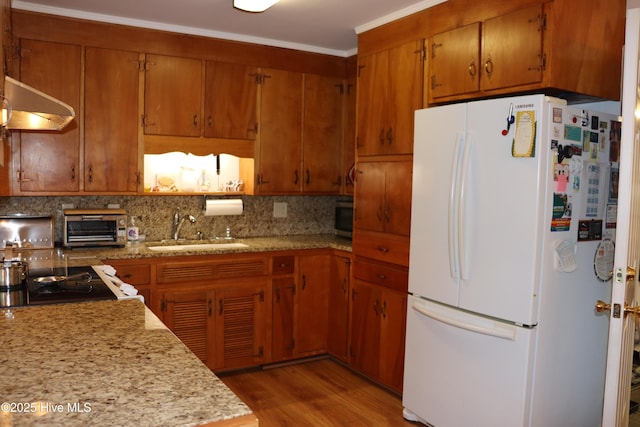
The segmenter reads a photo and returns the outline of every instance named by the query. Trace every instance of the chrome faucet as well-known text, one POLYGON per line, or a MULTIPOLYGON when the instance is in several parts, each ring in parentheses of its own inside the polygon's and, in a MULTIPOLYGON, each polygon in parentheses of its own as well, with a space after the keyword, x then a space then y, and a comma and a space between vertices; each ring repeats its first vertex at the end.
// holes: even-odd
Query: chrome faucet
POLYGON ((192 215, 185 215, 181 220, 180 217, 179 209, 176 209, 173 220, 173 237, 175 241, 179 240, 179 234, 182 227, 186 219, 192 224, 196 222, 196 218, 192 215))

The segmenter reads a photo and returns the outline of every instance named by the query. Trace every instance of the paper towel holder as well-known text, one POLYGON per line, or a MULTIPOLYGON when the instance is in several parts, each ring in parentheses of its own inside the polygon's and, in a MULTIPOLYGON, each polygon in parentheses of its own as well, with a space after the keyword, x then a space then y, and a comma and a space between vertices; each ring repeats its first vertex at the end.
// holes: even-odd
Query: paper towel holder
POLYGON ((210 198, 203 194, 202 203, 202 211, 207 215, 242 215, 244 211, 244 205, 242 199, 234 198, 210 198), (208 214, 209 206, 210 204, 214 205, 219 203, 220 205, 224 205, 220 210, 220 212, 208 214))

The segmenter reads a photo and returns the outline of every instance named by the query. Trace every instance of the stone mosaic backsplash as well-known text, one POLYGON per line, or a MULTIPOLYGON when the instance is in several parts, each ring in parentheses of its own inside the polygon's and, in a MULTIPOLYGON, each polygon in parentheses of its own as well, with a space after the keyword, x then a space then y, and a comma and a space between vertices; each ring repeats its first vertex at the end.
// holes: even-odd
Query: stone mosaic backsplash
POLYGON ((110 204, 118 204, 127 211, 127 215, 140 217, 146 240, 159 240, 171 238, 172 222, 175 209, 179 208, 182 215, 192 215, 197 219, 194 224, 185 221, 180 234, 181 238, 195 239, 199 230, 205 239, 225 235, 226 227, 230 228, 232 237, 241 238, 253 237, 334 233, 334 211, 335 201, 345 197, 329 196, 242 196, 244 211, 242 215, 234 216, 203 216, 203 196, 79 196, 57 197, 51 196, 17 197, 0 197, 0 215, 22 214, 54 216, 55 230, 55 241, 62 242, 63 224, 62 204, 73 204, 75 208, 91 209, 98 208, 105 208, 110 204), (273 218, 273 202, 287 202, 287 218, 273 218))

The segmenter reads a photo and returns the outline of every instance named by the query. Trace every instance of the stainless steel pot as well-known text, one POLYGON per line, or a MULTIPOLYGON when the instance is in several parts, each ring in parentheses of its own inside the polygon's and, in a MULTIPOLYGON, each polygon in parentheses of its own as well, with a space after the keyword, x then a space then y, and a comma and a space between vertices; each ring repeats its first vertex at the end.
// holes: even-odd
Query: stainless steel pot
POLYGON ((4 260, 0 269, 0 307, 9 307, 27 304, 28 292, 27 287, 28 263, 20 261, 8 261, 4 260))

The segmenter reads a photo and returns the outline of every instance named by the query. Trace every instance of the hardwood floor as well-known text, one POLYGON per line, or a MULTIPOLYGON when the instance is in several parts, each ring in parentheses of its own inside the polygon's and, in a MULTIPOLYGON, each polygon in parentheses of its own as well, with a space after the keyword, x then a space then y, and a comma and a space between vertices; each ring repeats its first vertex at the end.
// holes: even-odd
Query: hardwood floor
POLYGON ((218 374, 222 381, 232 390, 253 410, 259 421, 260 427, 305 426, 421 426, 403 419, 401 398, 381 388, 329 358, 324 358, 295 364, 260 370, 218 374))

